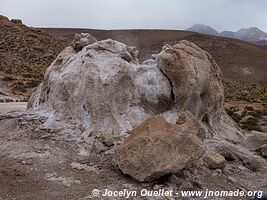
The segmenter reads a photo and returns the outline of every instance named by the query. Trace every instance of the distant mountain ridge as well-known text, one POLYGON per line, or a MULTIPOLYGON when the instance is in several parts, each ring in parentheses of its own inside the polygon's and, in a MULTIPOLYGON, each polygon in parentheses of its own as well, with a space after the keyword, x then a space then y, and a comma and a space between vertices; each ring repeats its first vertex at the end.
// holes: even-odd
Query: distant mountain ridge
POLYGON ((209 35, 219 35, 218 31, 217 31, 211 27, 206 25, 198 24, 197 24, 193 26, 186 30, 189 31, 190 31, 199 33, 209 35))
POLYGON ((206 25, 201 24, 197 24, 186 30, 189 31, 196 32, 202 34, 219 36, 231 38, 233 38, 246 41, 249 42, 255 43, 261 45, 267 45, 267 33, 263 31, 256 27, 247 28, 243 28, 235 32, 231 31, 227 31, 219 32, 211 27, 206 25))

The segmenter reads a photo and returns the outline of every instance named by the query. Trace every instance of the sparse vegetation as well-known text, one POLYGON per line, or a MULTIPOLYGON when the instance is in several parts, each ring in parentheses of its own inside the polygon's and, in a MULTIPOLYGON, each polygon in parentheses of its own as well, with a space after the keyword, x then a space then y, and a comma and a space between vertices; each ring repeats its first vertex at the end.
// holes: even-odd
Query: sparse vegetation
POLYGON ((253 130, 259 131, 263 131, 260 125, 259 124, 259 119, 263 116, 267 116, 266 110, 259 110, 255 109, 251 106, 246 106, 242 111, 240 115, 239 109, 234 107, 226 108, 226 111, 231 118, 238 124, 240 128, 250 131, 253 130))
POLYGON ((13 84, 12 90, 14 93, 18 92, 22 93, 27 92, 29 88, 35 87, 42 81, 43 75, 46 69, 55 58, 61 50, 69 44, 70 40, 59 36, 52 35, 43 31, 10 22, 8 19, 2 19, 0 25, 0 71, 2 71, 6 74, 11 74, 0 80, 5 81, 19 81, 13 84), (16 79, 12 78, 16 76, 16 79))
POLYGON ((240 123, 240 127, 243 129, 245 129, 249 131, 254 130, 258 131, 262 131, 262 130, 258 123, 259 123, 259 120, 257 118, 251 117, 249 118, 244 122, 240 123))
POLYGON ((27 91, 24 83, 19 81, 14 84, 13 85, 13 90, 16 91, 23 93, 25 93, 27 91))
POLYGON ((41 81, 40 80, 32 79, 26 82, 26 87, 28 88, 32 88, 37 87, 40 83, 41 81))
POLYGON ((6 76, 1 79, 3 81, 10 81, 17 80, 11 76, 6 76))
MULTIPOLYGON (((225 80, 223 81, 225 93, 225 100, 226 102, 233 101, 243 101, 250 102, 267 103, 267 92, 265 88, 260 86, 256 84, 247 84, 236 81, 230 80, 225 80)), ((249 112, 251 108, 249 107, 247 109, 249 112)))

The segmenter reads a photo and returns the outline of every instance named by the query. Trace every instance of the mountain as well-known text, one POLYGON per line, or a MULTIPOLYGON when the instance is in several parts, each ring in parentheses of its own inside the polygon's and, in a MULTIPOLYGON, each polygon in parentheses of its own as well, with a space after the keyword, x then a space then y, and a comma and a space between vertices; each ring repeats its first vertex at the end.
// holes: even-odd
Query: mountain
POLYGON ((252 42, 267 41, 267 33, 266 33, 255 27, 251 27, 253 28, 243 29, 245 28, 238 30, 240 31, 237 31, 234 35, 235 38, 243 40, 252 42))
POLYGON ((195 25, 190 28, 186 30, 189 31, 190 31, 199 33, 209 35, 218 35, 219 33, 214 29, 209 26, 200 24, 197 24, 195 25))
POLYGON ((224 32, 220 32, 219 35, 220 36, 225 37, 234 38, 235 32, 231 31, 222 31, 224 32))
POLYGON ((189 31, 196 32, 202 34, 219 36, 237 39, 242 40, 260 45, 266 45, 267 41, 267 33, 266 33, 259 29, 255 27, 247 28, 243 28, 237 31, 238 32, 228 31, 224 31, 219 33, 216 30, 209 26, 200 24, 197 24, 186 30, 189 31))

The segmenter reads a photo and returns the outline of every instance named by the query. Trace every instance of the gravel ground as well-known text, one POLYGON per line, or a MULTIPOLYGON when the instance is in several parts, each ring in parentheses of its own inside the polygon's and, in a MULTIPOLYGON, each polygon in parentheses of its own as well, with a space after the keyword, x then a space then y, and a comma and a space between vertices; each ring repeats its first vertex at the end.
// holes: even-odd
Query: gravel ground
MULTIPOLYGON (((200 163, 187 170, 182 170, 173 181, 173 176, 166 176, 159 180, 148 183, 139 183, 135 181, 127 175, 123 175, 113 163, 112 159, 113 157, 112 153, 108 153, 99 154, 93 153, 85 142, 68 141, 65 136, 56 132, 38 129, 40 122, 37 118, 30 120, 29 114, 21 113, 12 113, 9 116, 0 118, 0 200, 26 200, 30 199, 37 200, 62 200, 112 199, 127 199, 124 197, 114 197, 93 196, 92 191, 97 188, 103 192, 105 188, 113 191, 130 190, 141 191, 141 189, 153 190, 166 189, 178 190, 183 185, 183 190, 223 190, 234 191, 238 189, 245 190, 267 190, 266 179, 266 168, 255 172, 242 165, 239 160, 233 161, 228 161, 224 170, 210 170, 200 163)), ((253 150, 263 143, 267 142, 267 135, 255 133, 244 142, 244 147, 253 150)), ((166 199, 170 200, 179 199, 194 199, 192 198, 169 198, 141 197, 140 195, 128 199, 166 199)), ((18 103, 14 106, 1 104, 1 109, 9 107, 10 112, 19 105, 25 109, 25 104, 18 103)), ((218 198, 217 199, 253 199, 250 197, 218 198)), ((216 199, 212 197, 207 199, 216 199)))

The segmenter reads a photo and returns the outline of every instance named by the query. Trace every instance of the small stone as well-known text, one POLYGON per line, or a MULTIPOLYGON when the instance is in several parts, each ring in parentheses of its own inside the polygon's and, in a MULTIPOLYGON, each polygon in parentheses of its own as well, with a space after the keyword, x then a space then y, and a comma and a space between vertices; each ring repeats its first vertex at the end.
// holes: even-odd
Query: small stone
POLYGON ((30 159, 26 160, 23 160, 22 163, 24 165, 32 165, 33 163, 34 162, 30 159))
POLYGON ((106 147, 102 144, 104 143, 96 142, 93 147, 94 151, 96 151, 98 153, 104 152, 106 149, 106 147))
POLYGON ((154 190, 158 190, 162 188, 163 186, 164 185, 160 185, 156 184, 153 188, 154 190))
POLYGON ((202 189, 200 188, 202 188, 202 184, 200 180, 194 180, 192 183, 194 187, 202 189))
POLYGON ((193 184, 190 182, 186 182, 182 183, 179 187, 179 190, 193 190, 194 188, 193 184))
POLYGON ((223 173, 222 172, 222 170, 220 169, 216 169, 216 172, 219 174, 223 173))
POLYGON ((94 141, 95 140, 91 137, 92 133, 92 129, 88 128, 90 129, 85 130, 82 134, 83 137, 85 142, 88 144, 92 145, 92 144, 94 141))
POLYGON ((218 173, 216 172, 214 172, 210 175, 213 177, 218 176, 218 173))
POLYGON ((227 177, 228 182, 230 182, 234 184, 238 182, 236 179, 230 176, 227 177))
POLYGON ((267 158, 267 144, 263 144, 265 145, 260 146, 257 150, 261 156, 267 158))
POLYGON ((191 168, 189 169, 190 173, 191 173, 195 176, 198 175, 198 169, 194 168, 191 168))
POLYGON ((174 174, 170 174, 168 177, 168 182, 174 184, 180 183, 179 182, 179 178, 174 174))
POLYGON ((226 163, 226 161, 224 157, 219 154, 215 153, 207 155, 205 159, 204 159, 208 167, 208 168, 213 169, 221 168, 225 167, 226 163))
POLYGON ((110 133, 105 132, 101 134, 100 137, 100 142, 101 142, 107 146, 109 147, 114 145, 114 139, 112 134, 110 133))

